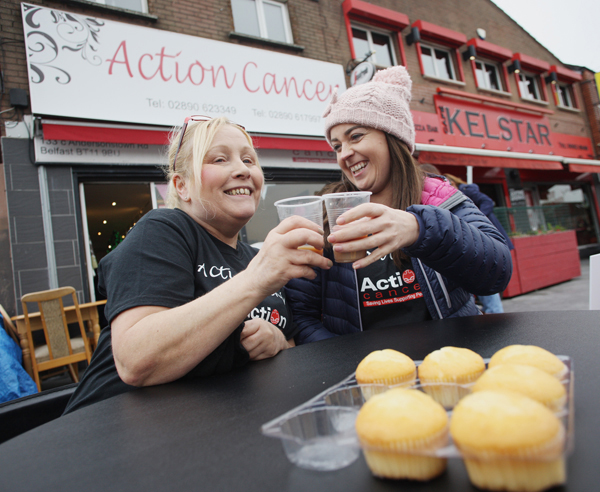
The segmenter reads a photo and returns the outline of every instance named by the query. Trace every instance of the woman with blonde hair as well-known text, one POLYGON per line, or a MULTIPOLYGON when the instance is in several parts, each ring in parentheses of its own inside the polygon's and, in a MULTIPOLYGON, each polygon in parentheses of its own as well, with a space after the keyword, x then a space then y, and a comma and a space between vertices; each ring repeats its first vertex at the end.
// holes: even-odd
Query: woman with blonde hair
POLYGON ((294 344, 295 327, 281 289, 290 278, 316 276, 312 267, 329 268, 331 261, 311 251, 297 249, 305 243, 319 249, 323 247, 322 231, 310 221, 297 217, 288 218, 269 233, 260 252, 238 240, 239 231, 253 216, 260 200, 264 179, 251 139, 244 128, 223 118, 189 117, 173 139, 169 149, 168 190, 168 208, 153 210, 140 219, 120 245, 99 263, 99 289, 107 295, 105 314, 109 324, 102 332, 90 365, 67 407, 65 413, 138 387, 167 383, 183 377, 197 377, 233 370, 249 361, 271 357, 294 344))

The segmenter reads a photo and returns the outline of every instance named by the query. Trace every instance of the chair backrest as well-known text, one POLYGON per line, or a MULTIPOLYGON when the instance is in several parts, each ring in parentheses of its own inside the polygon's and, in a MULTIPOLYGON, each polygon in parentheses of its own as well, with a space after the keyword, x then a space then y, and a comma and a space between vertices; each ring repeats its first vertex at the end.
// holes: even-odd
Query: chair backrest
POLYGON ((18 345, 19 343, 18 332, 10 317, 3 307, 4 306, 0 305, 0 313, 3 319, 3 324, 6 331, 13 339, 18 345))
POLYGON ((21 298, 29 343, 34 379, 40 389, 39 372, 54 368, 73 364, 82 360, 90 362, 91 354, 75 290, 72 286, 26 294, 21 298), (49 360, 41 362, 36 360, 32 334, 31 320, 27 304, 36 302, 38 306, 42 327, 48 349, 49 360), (71 296, 76 314, 81 336, 83 340, 84 352, 74 353, 71 343, 63 300, 64 296, 71 296))

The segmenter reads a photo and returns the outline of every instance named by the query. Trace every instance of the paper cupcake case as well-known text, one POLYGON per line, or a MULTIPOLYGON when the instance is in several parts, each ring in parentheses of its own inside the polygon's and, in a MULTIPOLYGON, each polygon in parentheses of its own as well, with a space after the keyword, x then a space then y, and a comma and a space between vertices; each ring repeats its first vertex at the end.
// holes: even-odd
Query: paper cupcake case
MULTIPOLYGON (((349 465, 359 456, 361 447, 354 426, 357 414, 365 401, 365 394, 383 392, 391 388, 401 386, 369 385, 358 385, 355 375, 351 374, 347 378, 327 389, 313 398, 263 425, 260 431, 266 436, 280 438, 289 461, 303 468, 325 471, 339 469, 349 465)), ((565 387, 567 399, 564 409, 556 414, 562 421, 566 434, 565 444, 562 450, 562 456, 566 456, 572 452, 574 445, 574 408, 573 387, 574 375, 572 359, 567 356, 557 356, 568 367, 568 373, 561 382, 565 387)), ((452 383, 434 383, 422 384, 417 377, 414 384, 405 387, 425 391, 443 404, 451 419, 452 409, 459 399, 469 394, 474 383, 465 385, 452 383)), ((450 438, 449 445, 434 451, 418 453, 412 452, 406 454, 423 455, 440 458, 460 459, 464 457, 450 438)), ((418 367, 422 361, 414 361, 418 367)), ((487 368, 489 359, 484 359, 487 368)))

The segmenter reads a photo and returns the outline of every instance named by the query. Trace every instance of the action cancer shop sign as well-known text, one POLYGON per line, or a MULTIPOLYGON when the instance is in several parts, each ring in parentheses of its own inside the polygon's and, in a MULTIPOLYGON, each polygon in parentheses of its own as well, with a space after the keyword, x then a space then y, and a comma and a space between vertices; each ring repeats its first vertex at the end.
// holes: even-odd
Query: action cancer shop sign
POLYGON ((140 27, 23 3, 22 8, 32 109, 35 114, 172 126, 180 125, 185 117, 192 114, 225 115, 254 132, 322 136, 321 115, 335 87, 345 90, 344 72, 340 65, 153 29, 140 27))

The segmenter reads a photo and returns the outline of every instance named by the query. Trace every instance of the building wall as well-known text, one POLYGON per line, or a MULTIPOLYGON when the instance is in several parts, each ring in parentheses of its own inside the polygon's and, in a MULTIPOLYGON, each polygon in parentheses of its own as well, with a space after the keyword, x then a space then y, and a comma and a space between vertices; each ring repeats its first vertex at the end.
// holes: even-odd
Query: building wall
MULTIPOLYGON (((20 299, 23 294, 51 288, 48 264, 40 188, 39 168, 31 164, 29 141, 22 139, 3 138, 2 142, 9 222, 10 244, 12 263, 12 279, 7 278, 7 285, 14 284, 14 294, 3 289, 1 303, 14 308, 14 313, 22 313, 20 299)), ((76 209, 73 193, 74 186, 70 167, 56 166, 47 166, 46 170, 54 253, 58 286, 72 286, 76 289, 80 302, 84 302, 84 283, 81 266, 76 209)))

